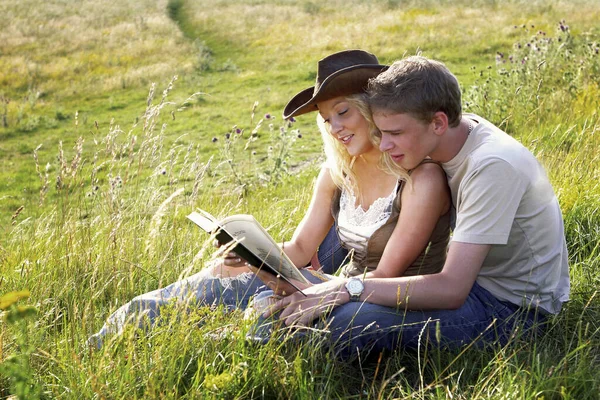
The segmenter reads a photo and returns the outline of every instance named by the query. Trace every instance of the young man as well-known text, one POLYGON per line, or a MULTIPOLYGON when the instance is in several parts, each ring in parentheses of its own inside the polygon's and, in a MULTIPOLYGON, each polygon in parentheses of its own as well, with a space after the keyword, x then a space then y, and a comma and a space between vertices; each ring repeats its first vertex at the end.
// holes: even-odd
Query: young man
MULTIPOLYGON (((380 149, 389 154, 396 163, 409 170, 427 156, 441 163, 446 173, 456 211, 455 229, 443 272, 462 277, 463 282, 446 301, 460 307, 475 281, 498 299, 528 309, 536 309, 543 314, 560 312, 562 302, 568 300, 569 282, 567 255, 562 216, 559 205, 545 171, 532 154, 520 143, 484 119, 474 114, 461 115, 461 93, 456 78, 442 63, 416 56, 398 61, 387 71, 375 78, 370 85, 370 99, 374 121, 381 133, 380 149)), ((436 295, 426 300, 435 308, 443 306, 436 295)))
POLYGON ((279 317, 288 323, 310 324, 314 318, 322 316, 335 343, 347 352, 365 348, 377 350, 411 347, 428 338, 442 346, 456 347, 474 342, 506 344, 515 332, 528 330, 551 314, 557 314, 569 296, 569 280, 567 254, 562 217, 558 202, 545 172, 533 155, 521 144, 481 117, 471 114, 462 115, 460 88, 454 75, 441 63, 421 57, 410 57, 399 61, 370 81, 368 91, 374 121, 381 133, 380 149, 390 155, 394 162, 409 171, 427 157, 441 163, 446 173, 456 211, 455 226, 443 270, 438 274, 384 279, 368 279, 350 284, 334 281, 304 298, 297 293, 279 300, 271 313, 283 309, 279 317))

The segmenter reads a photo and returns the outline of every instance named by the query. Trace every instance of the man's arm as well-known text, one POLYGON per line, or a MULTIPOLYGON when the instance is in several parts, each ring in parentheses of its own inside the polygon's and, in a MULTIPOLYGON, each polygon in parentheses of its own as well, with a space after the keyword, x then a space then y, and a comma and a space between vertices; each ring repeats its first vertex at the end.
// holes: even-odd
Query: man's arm
MULTIPOLYGON (((465 301, 473 285, 491 246, 457 242, 453 242, 450 247, 447 259, 442 271, 437 274, 392 278, 364 279, 365 289, 359 300, 379 305, 417 310, 440 309, 455 309, 461 307, 465 301)), ((336 279, 329 282, 313 286, 305 290, 306 298, 297 292, 278 301, 264 315, 268 316, 282 309, 280 317, 287 325, 294 324, 308 325, 316 318, 335 307, 349 302, 349 295, 344 288, 345 279, 336 279)))
POLYGON ((491 246, 457 242, 453 242, 450 246, 445 264, 441 272, 436 274, 388 279, 365 279, 365 290, 360 299, 368 302, 393 307, 401 306, 410 309, 455 309, 462 306, 474 283, 491 246))

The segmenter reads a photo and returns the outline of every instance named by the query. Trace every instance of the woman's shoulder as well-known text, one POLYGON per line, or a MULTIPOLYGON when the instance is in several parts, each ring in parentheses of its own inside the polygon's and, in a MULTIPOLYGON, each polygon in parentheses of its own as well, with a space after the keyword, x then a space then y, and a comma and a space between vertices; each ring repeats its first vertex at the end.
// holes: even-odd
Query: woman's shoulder
POLYGON ((402 193, 402 201, 405 205, 409 203, 421 208, 426 204, 436 204, 436 207, 441 207, 440 216, 448 211, 450 203, 450 192, 447 181, 445 172, 439 163, 433 162, 424 162, 412 170, 411 177, 406 189, 402 193))
POLYGON ((337 189, 337 185, 335 184, 331 174, 330 168, 326 164, 322 165, 322 166, 318 176, 316 186, 321 189, 329 192, 333 192, 337 189))
POLYGON ((425 160, 418 165, 418 166, 411 170, 410 177, 412 181, 418 180, 429 179, 443 179, 444 182, 446 182, 446 175, 440 163, 432 160, 425 160))

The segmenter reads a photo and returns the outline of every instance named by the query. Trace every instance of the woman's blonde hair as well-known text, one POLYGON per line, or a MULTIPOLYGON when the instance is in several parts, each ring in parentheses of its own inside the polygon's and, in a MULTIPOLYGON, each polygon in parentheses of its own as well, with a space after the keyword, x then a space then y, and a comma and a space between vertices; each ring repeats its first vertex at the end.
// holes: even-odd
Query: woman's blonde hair
MULTIPOLYGON (((356 196, 360 194, 357 180, 353 168, 356 157, 349 154, 344 145, 331 135, 330 130, 330 125, 326 123, 319 113, 317 113, 317 124, 321 133, 326 157, 326 163, 329 169, 332 180, 339 188, 343 188, 350 191, 356 196)), ((362 93, 346 96, 346 100, 353 106, 357 108, 360 113, 368 122, 370 139, 378 148, 380 140, 378 136, 379 132, 373 121, 366 94, 362 93)), ((384 152, 379 161, 379 165, 382 170, 390 174, 395 176, 400 180, 410 181, 410 178, 406 170, 395 163, 388 154, 384 152)))

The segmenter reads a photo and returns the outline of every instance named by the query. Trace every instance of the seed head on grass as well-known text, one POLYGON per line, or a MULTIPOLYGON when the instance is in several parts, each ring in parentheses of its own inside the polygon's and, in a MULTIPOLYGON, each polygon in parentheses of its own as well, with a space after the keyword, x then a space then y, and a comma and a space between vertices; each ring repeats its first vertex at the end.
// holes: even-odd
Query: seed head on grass
POLYGON ((24 210, 24 206, 22 204, 14 213, 11 217, 11 224, 14 225, 16 224, 16 220, 20 213, 24 210))
POLYGON ((184 188, 180 188, 174 192, 165 200, 161 203, 157 210, 152 217, 150 223, 150 228, 148 236, 146 242, 146 252, 152 252, 154 245, 154 240, 159 236, 162 219, 165 215, 169 205, 173 200, 184 192, 184 188))

